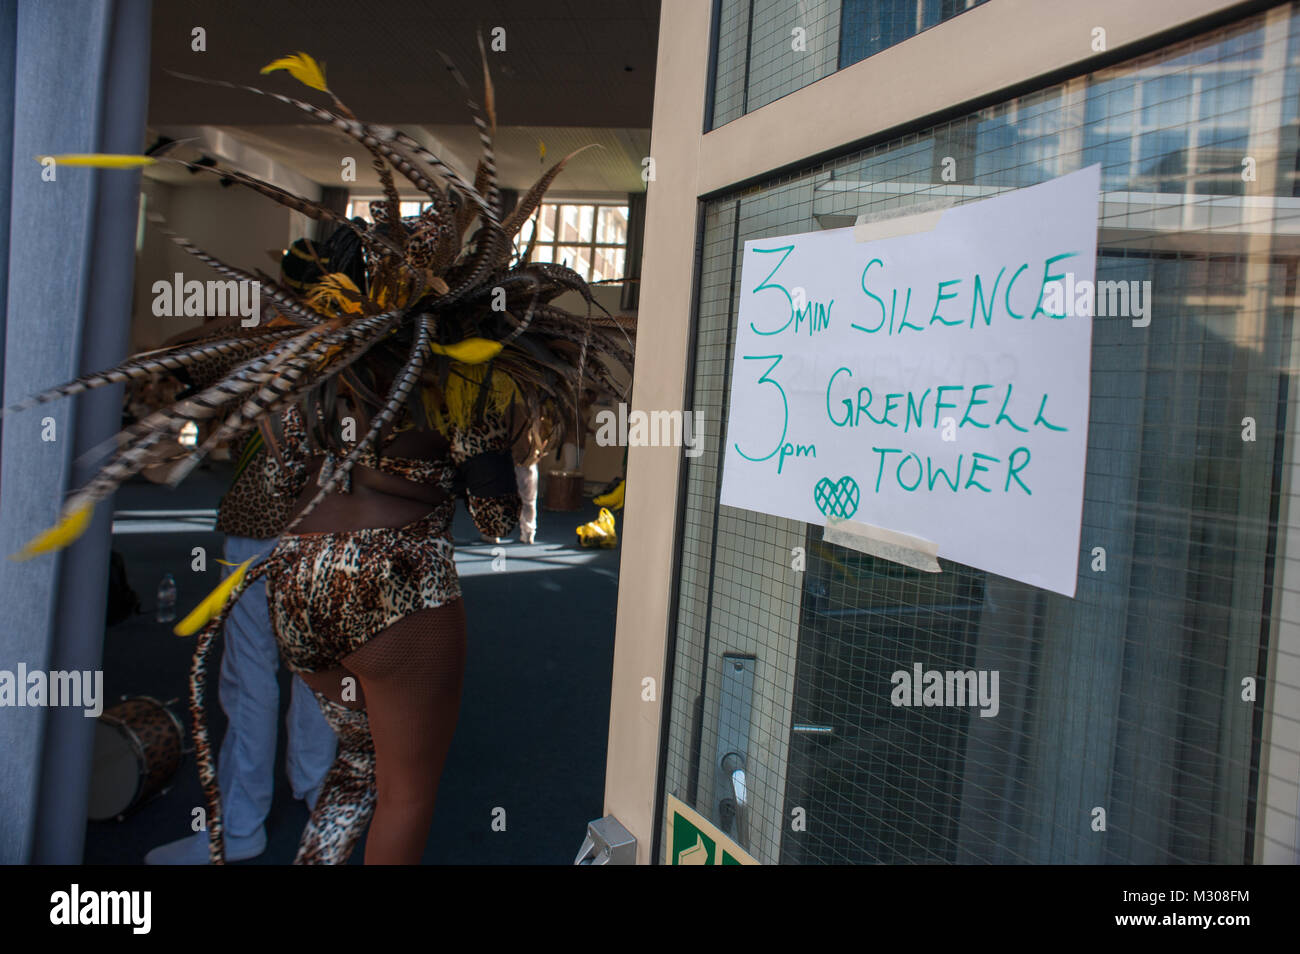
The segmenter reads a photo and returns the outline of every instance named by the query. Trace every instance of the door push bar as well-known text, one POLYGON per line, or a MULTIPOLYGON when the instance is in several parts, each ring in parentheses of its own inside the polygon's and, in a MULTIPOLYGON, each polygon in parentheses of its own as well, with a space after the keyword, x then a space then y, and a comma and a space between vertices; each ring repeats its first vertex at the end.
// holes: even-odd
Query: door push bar
POLYGON ((636 864, 636 838, 612 815, 589 822, 586 836, 574 862, 575 865, 636 864))

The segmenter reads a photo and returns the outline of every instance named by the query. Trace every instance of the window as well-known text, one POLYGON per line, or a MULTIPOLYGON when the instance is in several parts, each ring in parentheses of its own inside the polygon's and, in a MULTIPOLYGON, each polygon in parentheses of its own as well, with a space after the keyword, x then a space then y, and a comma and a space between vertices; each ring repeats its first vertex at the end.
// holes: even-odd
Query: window
POLYGON ((1079 590, 1073 600, 948 561, 941 574, 927 574, 823 542, 821 528, 719 504, 724 428, 705 433, 703 454, 687 462, 664 788, 732 832, 759 861, 793 863, 1239 863, 1254 856, 1263 766, 1260 705, 1242 698, 1243 673, 1281 685, 1282 674, 1262 672, 1272 626, 1296 614, 1274 581, 1294 519, 1289 456, 1295 431, 1295 296, 1300 256, 1290 238, 1300 217, 1300 3, 1204 36, 706 201, 704 208, 691 407, 708 421, 728 421, 741 256, 745 241, 851 224, 858 215, 925 201, 945 188, 969 201, 1102 163, 1097 279, 1149 281, 1153 300, 1149 328, 1103 318, 1093 325, 1091 407, 1079 590), (998 671, 1002 706, 996 719, 953 708, 901 709, 891 704, 892 675, 921 659, 941 670, 998 671), (748 736, 747 804, 741 825, 718 770, 739 720, 748 736), (737 717, 726 666, 752 661, 752 715, 737 717), (934 169, 950 154, 972 175, 944 185, 934 169), (1100 806, 1110 826, 1103 838, 1091 827, 1100 806), (1259 430, 1244 443, 1240 423, 1247 412, 1259 430), (791 572, 795 547, 807 555, 803 570, 791 572), (796 808, 810 821, 803 830, 789 824, 796 808))
POLYGON ((528 245, 535 227, 537 233, 531 261, 563 263, 591 282, 618 280, 625 276, 628 224, 628 207, 624 205, 557 203, 545 203, 531 221, 522 228, 517 244, 520 251, 528 245))
POLYGON ((718 32, 714 39, 716 59, 710 128, 716 128, 914 36, 979 5, 987 0, 721 0, 718 32))
MULTIPOLYGON (((537 233, 530 261, 559 263, 571 268, 589 282, 619 281, 625 276, 628 233, 629 209, 625 204, 555 202, 543 204, 530 220, 525 223, 515 241, 515 254, 522 254, 532 239, 534 228, 537 233)), ((370 219, 370 204, 383 202, 378 196, 350 200, 346 213, 348 217, 359 216, 370 219)), ((403 217, 420 215, 432 203, 423 201, 401 201, 400 211, 403 217)))

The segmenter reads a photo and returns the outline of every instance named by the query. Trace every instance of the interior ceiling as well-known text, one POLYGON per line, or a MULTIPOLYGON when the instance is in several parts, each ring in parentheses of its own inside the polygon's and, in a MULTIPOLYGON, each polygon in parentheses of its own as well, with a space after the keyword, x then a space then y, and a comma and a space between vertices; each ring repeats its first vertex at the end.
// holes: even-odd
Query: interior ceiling
MULTIPOLYGON (((504 27, 506 51, 488 51, 498 124, 496 150, 503 188, 527 189, 550 164, 582 145, 599 144, 571 161, 552 190, 576 194, 640 191, 641 159, 648 154, 660 0, 474 0, 394 0, 362 5, 352 0, 229 0, 219 5, 185 0, 154 4, 149 124, 154 135, 212 125, 319 185, 342 185, 359 194, 379 188, 367 153, 345 136, 270 98, 169 76, 168 70, 248 84, 329 107, 329 97, 303 86, 282 72, 259 76, 260 67, 288 53, 305 50, 323 64, 330 87, 357 116, 372 124, 400 125, 465 172, 471 173, 481 151, 466 101, 468 94, 444 65, 440 50, 456 64, 479 101, 483 90, 477 33, 490 45, 495 27, 504 27), (357 157, 356 182, 341 182, 340 159, 347 154, 357 157), (191 30, 198 25, 206 29, 206 52, 191 50, 191 30), (545 163, 540 158, 539 139, 545 146, 545 163)), ((157 177, 176 181, 211 182, 160 169, 157 177)))
MULTIPOLYGON (((649 154, 649 130, 589 127, 499 127, 495 140, 500 187, 525 191, 550 167, 570 152, 595 144, 571 159, 551 188, 550 194, 576 196, 586 193, 625 193, 645 190, 641 175, 641 159, 649 154), (539 142, 545 146, 544 158, 539 142)), ((322 185, 341 185, 358 194, 380 191, 380 183, 369 154, 347 137, 324 125, 294 126, 219 127, 267 157, 322 185), (356 157, 356 182, 340 182, 343 156, 356 157)), ((436 154, 469 171, 473 168, 481 147, 473 126, 435 125, 408 128, 436 154)), ((212 178, 197 179, 180 166, 160 166, 152 177, 183 184, 215 185, 212 178)), ((189 130, 182 127, 158 127, 152 131, 180 138, 189 130)), ((177 150, 175 156, 192 160, 197 154, 177 150)), ((418 190, 408 185, 402 192, 416 197, 418 190)), ((399 188, 406 182, 398 175, 399 188)))

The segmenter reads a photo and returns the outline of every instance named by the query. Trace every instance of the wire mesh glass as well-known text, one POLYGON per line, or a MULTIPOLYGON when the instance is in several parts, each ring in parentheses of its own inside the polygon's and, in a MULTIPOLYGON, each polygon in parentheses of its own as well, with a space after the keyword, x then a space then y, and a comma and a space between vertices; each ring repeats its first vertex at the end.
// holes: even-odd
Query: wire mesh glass
POLYGON ((974 7, 987 0, 720 0, 711 128, 715 128, 898 43, 974 7))
MULTIPOLYGON (((707 421, 703 455, 687 461, 664 788, 728 829, 755 858, 767 863, 1241 863, 1255 856, 1260 786, 1273 779, 1261 758, 1264 695, 1284 689, 1266 669, 1271 631, 1300 621, 1300 606, 1276 583, 1290 515, 1293 335, 1300 256, 1300 15, 1291 6, 704 204, 692 408, 707 421), (744 241, 853 224, 858 214, 908 208, 940 195, 966 202, 1037 183, 1099 162, 1103 165, 1097 280, 1150 282, 1150 321, 1097 317, 1093 323, 1090 417, 1078 589, 1073 600, 949 561, 933 576, 822 542, 822 528, 718 505, 744 241), (900 707, 891 703, 892 675, 919 662, 929 669, 999 673, 999 714, 987 719, 972 707, 900 707), (722 772, 723 654, 752 658, 755 673, 748 737, 744 817, 739 822, 722 772)), ((1294 761, 1300 735, 1293 719, 1273 749, 1294 761)))

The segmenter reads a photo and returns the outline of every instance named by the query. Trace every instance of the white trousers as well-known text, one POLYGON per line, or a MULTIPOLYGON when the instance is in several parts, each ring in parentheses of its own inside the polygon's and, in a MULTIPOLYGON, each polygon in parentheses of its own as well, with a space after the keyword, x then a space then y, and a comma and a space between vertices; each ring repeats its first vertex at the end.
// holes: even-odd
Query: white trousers
MULTIPOLYGON (((231 837, 252 837, 261 829, 271 807, 274 782, 279 691, 276 675, 280 659, 270 620, 264 579, 257 580, 237 603, 226 619, 218 696, 229 723, 218 756, 218 778, 226 830, 231 837)), ((308 687, 296 674, 292 679, 291 702, 288 710, 286 767, 295 798, 302 798, 321 784, 334 759, 337 740, 308 687)), ((238 563, 270 549, 270 542, 227 535, 224 556, 229 563, 238 563)), ((226 566, 223 577, 234 571, 226 566)))
POLYGON ((533 543, 537 526, 537 500, 539 471, 536 463, 529 466, 516 465, 515 470, 518 490, 522 503, 519 526, 520 526, 520 543, 533 543))

